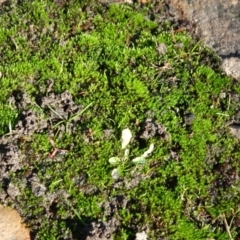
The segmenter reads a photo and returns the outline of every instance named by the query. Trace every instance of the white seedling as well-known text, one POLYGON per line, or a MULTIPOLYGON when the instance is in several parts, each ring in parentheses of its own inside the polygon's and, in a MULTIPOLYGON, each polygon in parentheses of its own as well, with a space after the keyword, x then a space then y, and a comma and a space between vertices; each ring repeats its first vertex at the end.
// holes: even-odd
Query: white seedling
MULTIPOLYGON (((109 159, 109 163, 113 165, 119 165, 122 163, 126 163, 129 157, 129 152, 131 151, 127 147, 129 144, 132 138, 132 134, 130 130, 130 129, 127 128, 122 131, 122 149, 124 150, 124 154, 122 158, 116 157, 112 157, 109 159)), ((153 152, 154 148, 154 144, 150 144, 150 145, 147 151, 144 152, 141 156, 137 157, 132 160, 132 163, 137 164, 143 164, 146 162, 146 158, 153 152)), ((115 180, 119 178, 121 174, 120 173, 120 168, 114 168, 111 174, 113 178, 115 180)))

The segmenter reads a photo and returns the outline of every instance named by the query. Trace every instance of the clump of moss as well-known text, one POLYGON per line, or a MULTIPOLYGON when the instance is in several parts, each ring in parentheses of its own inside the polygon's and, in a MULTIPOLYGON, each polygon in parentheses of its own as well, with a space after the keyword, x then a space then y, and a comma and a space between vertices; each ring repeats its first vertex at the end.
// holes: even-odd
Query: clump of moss
MULTIPOLYGON (((218 59, 210 50, 194 40, 187 33, 171 31, 171 23, 166 21, 158 22, 150 20, 149 13, 152 3, 141 8, 138 4, 132 5, 115 4, 103 5, 86 1, 52 1, 23 1, 19 3, 13 3, 3 8, 0 24, 1 71, 3 75, 0 82, 1 94, 0 99, 1 103, 0 114, 3 118, 0 134, 8 133, 8 123, 14 124, 25 120, 26 110, 30 110, 36 120, 28 136, 21 136, 22 132, 13 132, 18 136, 13 138, 22 154, 20 167, 12 171, 8 180, 22 192, 11 200, 22 213, 36 235, 41 239, 65 239, 86 237, 89 224, 96 227, 101 234, 109 234, 115 239, 131 239, 142 229, 146 229, 150 239, 165 237, 176 239, 201 239, 209 238, 226 239, 230 233, 225 230, 228 222, 231 236, 236 236, 238 227, 233 221, 239 218, 239 193, 237 179, 239 168, 237 146, 238 142, 227 133, 225 123, 234 115, 238 102, 230 102, 230 96, 233 91, 238 94, 239 85, 233 84, 232 80, 222 74, 218 68, 218 59), (130 128, 133 133, 133 156, 139 156, 146 151, 150 143, 154 143, 154 152, 145 164, 126 167, 121 178, 115 181, 111 177, 111 167, 107 160, 112 156, 117 156, 121 151, 119 140, 123 128, 130 128), (110 225, 113 221, 118 222, 109 233, 99 222, 110 225), (67 91, 72 98, 59 100, 59 95, 67 91), (28 95, 28 103, 23 98, 18 99, 16 91, 28 95), (10 107, 8 101, 10 97, 15 99, 15 105, 10 107), (52 154, 53 148, 66 149, 52 154), (228 93, 227 97, 222 97, 222 93, 228 93), (72 101, 79 107, 73 108, 72 101), (43 105, 43 99, 48 103, 43 105)), ((8 188, 8 184, 2 186, 4 191, 8 188)))

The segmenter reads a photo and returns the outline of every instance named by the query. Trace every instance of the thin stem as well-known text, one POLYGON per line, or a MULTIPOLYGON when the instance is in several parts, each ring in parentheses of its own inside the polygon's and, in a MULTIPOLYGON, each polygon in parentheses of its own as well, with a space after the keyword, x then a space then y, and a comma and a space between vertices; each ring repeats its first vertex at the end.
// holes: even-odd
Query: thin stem
POLYGON ((67 119, 65 119, 57 112, 49 105, 47 105, 49 109, 53 112, 58 116, 59 116, 60 119, 65 120, 67 119))
POLYGON ((227 222, 225 214, 222 215, 225 227, 228 234, 230 240, 233 240, 233 238, 230 231, 229 226, 227 222))
POLYGON ((78 113, 72 117, 71 116, 68 120, 68 122, 72 122, 71 121, 79 116, 89 108, 94 102, 92 102, 88 105, 82 110, 78 113))

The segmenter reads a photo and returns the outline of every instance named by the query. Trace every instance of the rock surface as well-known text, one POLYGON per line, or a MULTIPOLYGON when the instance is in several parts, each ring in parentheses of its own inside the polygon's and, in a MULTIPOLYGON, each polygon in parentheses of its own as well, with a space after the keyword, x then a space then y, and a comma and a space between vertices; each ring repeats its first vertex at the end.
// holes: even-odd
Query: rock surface
POLYGON ((1 204, 0 206, 0 239, 3 240, 30 240, 30 234, 28 229, 22 224, 21 219, 17 211, 9 208, 3 207, 1 204))
POLYGON ((238 0, 169 0, 169 5, 177 12, 179 19, 186 19, 193 23, 196 27, 196 32, 202 40, 204 44, 214 49, 217 53, 223 60, 223 64, 222 66, 228 75, 230 75, 237 79, 240 79, 240 40, 240 1, 238 0))

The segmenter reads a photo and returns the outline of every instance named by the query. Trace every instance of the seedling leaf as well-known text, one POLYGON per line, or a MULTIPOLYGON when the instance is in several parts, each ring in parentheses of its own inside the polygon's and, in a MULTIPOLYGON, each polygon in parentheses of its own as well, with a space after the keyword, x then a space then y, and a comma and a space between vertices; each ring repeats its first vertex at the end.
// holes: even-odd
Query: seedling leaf
POLYGON ((144 158, 148 157, 148 155, 152 153, 154 149, 154 144, 151 144, 148 150, 144 152, 142 156, 140 156, 144 158))
POLYGON ((114 170, 113 168, 111 175, 114 180, 117 180, 120 176, 121 173, 119 168, 115 168, 114 170))
POLYGON ((138 164, 143 164, 147 161, 146 160, 145 158, 141 156, 141 157, 134 158, 132 161, 133 163, 138 164))
POLYGON ((120 158, 116 157, 112 157, 109 159, 109 163, 113 165, 117 164, 121 161, 120 158))
POLYGON ((129 143, 132 137, 132 133, 131 133, 130 129, 126 128, 128 129, 124 129, 122 132, 122 149, 125 149, 129 143))
POLYGON ((124 160, 127 160, 129 155, 129 149, 125 149, 124 154, 124 160))

